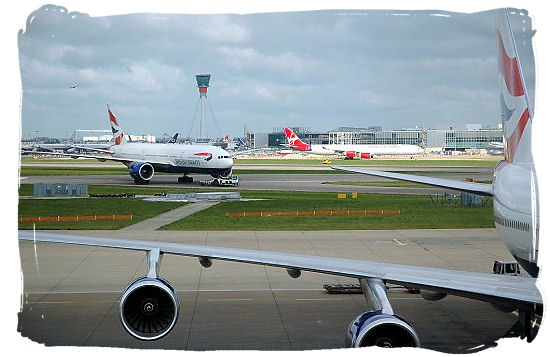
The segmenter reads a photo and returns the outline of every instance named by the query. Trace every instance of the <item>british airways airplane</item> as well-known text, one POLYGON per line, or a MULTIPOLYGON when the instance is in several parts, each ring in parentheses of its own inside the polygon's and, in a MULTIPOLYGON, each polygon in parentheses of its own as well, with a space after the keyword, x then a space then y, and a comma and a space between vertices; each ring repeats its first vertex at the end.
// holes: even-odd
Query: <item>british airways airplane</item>
POLYGON ((103 161, 117 161, 127 166, 130 174, 136 184, 148 184, 153 177, 155 172, 180 173, 184 175, 178 178, 179 183, 194 181, 188 174, 197 173, 207 174, 217 178, 230 176, 232 172, 233 158, 236 154, 231 154, 219 147, 208 145, 191 145, 167 143, 146 143, 126 142, 119 122, 108 106, 107 110, 112 131, 114 144, 108 150, 87 148, 91 150, 111 155, 93 155, 81 154, 59 153, 61 155, 78 158, 78 157, 91 158, 103 161))
POLYGON ((495 10, 503 119, 506 144, 506 160, 495 168, 493 184, 458 181, 345 167, 334 167, 337 169, 423 183, 491 196, 494 200, 495 224, 510 252, 524 268, 530 276, 513 276, 367 261, 275 252, 151 241, 104 238, 26 231, 19 231, 19 240, 72 244, 142 251, 148 255, 148 274, 130 284, 123 292, 119 302, 119 316, 125 330, 131 335, 142 340, 153 340, 166 336, 175 325, 180 311, 177 293, 167 281, 159 277, 161 254, 171 254, 196 257, 202 266, 208 268, 215 259, 285 268, 291 278, 298 278, 303 270, 358 279, 371 309, 353 319, 348 328, 346 342, 349 347, 377 346, 384 347, 421 347, 421 341, 414 327, 394 311, 387 293, 386 282, 422 289, 428 300, 442 299, 449 294, 488 302, 500 309, 518 312, 517 333, 529 342, 535 338, 538 328, 536 324, 543 311, 543 299, 536 285, 539 268, 538 264, 539 218, 537 181, 531 153, 531 136, 533 113, 528 101, 525 83, 509 20, 509 9, 495 10))

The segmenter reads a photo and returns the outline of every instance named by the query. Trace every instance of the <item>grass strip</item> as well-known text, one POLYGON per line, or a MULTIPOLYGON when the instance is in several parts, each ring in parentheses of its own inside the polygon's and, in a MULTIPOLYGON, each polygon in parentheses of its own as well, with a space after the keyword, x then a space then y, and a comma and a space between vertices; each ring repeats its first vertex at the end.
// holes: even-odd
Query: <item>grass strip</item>
POLYGON ((160 229, 173 230, 278 230, 351 230, 378 229, 432 229, 455 228, 486 228, 495 227, 491 200, 487 206, 469 207, 433 204, 429 196, 418 195, 360 194, 357 199, 338 199, 336 193, 292 192, 285 191, 241 191, 242 198, 262 198, 266 200, 222 202, 210 208, 163 227, 160 229), (227 212, 294 211, 333 210, 400 210, 401 215, 341 216, 299 216, 249 217, 245 219, 225 216, 227 212))
MULTIPOLYGON (((44 222, 34 223, 37 229, 64 229, 62 230, 85 229, 101 230, 110 229, 118 229, 158 215, 169 210, 179 207, 186 203, 168 202, 148 202, 138 198, 70 198, 68 199, 19 199, 19 206, 18 217, 39 217, 89 215, 132 215, 134 219, 126 221, 89 221, 67 222, 44 222)), ((33 229, 33 223, 25 222, 19 223, 19 229, 33 229)))

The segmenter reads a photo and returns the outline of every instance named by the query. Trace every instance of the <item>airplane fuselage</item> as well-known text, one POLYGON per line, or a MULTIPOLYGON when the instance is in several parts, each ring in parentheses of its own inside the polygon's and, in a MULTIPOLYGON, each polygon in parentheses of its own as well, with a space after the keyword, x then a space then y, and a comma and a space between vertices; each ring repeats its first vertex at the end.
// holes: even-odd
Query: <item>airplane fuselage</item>
POLYGON ((503 161, 495 169, 493 184, 494 188, 493 202, 496 227, 500 233, 509 251, 530 275, 537 276, 538 272, 537 262, 538 254, 538 231, 539 211, 537 205, 537 188, 535 171, 532 163, 510 163, 503 161))
POLYGON ((151 162, 151 164, 157 172, 179 173, 204 173, 209 174, 214 177, 225 176, 230 174, 233 164, 233 160, 229 153, 219 147, 207 145, 163 144, 156 143, 125 143, 111 148, 114 157, 134 159, 136 161, 126 164, 130 167, 133 163, 145 162, 143 163, 151 162), (167 164, 159 164, 156 162, 163 162, 167 164))
POLYGON ((335 155, 348 152, 365 153, 372 155, 418 155, 424 152, 422 148, 416 145, 398 144, 387 144, 389 145, 379 144, 370 145, 364 144, 348 145, 340 144, 314 145, 310 145, 309 153, 323 155, 335 155))

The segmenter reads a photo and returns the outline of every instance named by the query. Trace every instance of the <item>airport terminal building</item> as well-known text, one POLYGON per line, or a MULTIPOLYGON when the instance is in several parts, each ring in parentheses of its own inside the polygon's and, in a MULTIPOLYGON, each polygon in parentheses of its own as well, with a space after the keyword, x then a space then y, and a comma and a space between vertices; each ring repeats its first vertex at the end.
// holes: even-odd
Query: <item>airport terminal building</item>
MULTIPOLYGON (((415 128, 411 129, 389 130, 382 130, 382 126, 373 126, 365 128, 347 127, 341 127, 327 132, 313 131, 307 128, 299 127, 290 127, 302 140, 310 144, 388 144, 407 144, 420 146, 428 151, 459 151, 487 149, 493 141, 503 143, 503 134, 501 126, 494 128, 484 128, 479 124, 467 124, 465 128, 455 129, 454 127, 444 130, 415 128)), ((249 146, 257 148, 283 148, 287 142, 282 128, 276 128, 270 133, 247 133, 246 139, 249 146)))

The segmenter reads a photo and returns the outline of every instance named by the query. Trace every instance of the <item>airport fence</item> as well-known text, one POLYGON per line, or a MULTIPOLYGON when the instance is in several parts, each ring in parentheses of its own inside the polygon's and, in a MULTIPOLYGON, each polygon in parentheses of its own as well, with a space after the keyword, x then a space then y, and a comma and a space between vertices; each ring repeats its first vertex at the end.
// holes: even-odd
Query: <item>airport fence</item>
POLYGON ((22 217, 18 218, 18 222, 61 222, 84 221, 88 221, 111 220, 132 220, 134 215, 91 215, 89 216, 64 216, 42 217, 22 217))
POLYGON ((240 217, 266 217, 289 216, 327 216, 350 215, 379 215, 396 214, 400 214, 400 210, 333 210, 319 211, 315 210, 313 211, 287 211, 265 212, 262 211, 258 212, 227 212, 224 216, 237 218, 240 217))

